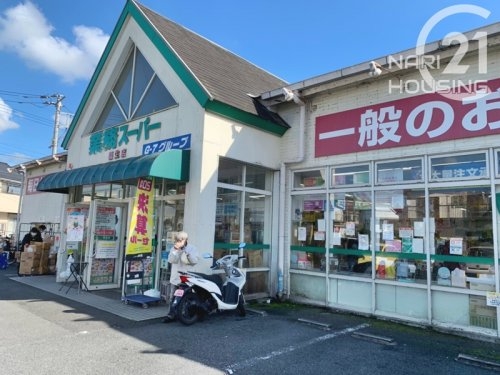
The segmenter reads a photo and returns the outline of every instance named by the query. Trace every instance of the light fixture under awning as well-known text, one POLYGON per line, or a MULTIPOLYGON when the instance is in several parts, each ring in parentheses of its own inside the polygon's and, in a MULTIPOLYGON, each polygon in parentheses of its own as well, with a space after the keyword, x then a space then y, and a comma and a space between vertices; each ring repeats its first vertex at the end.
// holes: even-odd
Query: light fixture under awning
POLYGON ((124 159, 102 164, 74 169, 50 174, 44 176, 37 186, 37 191, 64 193, 68 193, 69 187, 127 180, 150 176, 185 182, 189 181, 190 155, 190 150, 179 150, 175 149, 169 151, 124 159))

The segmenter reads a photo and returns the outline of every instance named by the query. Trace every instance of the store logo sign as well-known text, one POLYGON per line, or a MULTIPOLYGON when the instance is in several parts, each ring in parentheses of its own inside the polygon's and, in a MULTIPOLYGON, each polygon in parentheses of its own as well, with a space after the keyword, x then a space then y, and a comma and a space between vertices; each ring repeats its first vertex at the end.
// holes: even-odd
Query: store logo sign
POLYGON ((398 93, 414 94, 421 93, 432 93, 436 92, 452 100, 460 100, 466 95, 478 92, 488 92, 488 87, 484 84, 486 79, 464 79, 465 75, 472 77, 484 77, 487 72, 487 31, 478 31, 471 35, 466 35, 459 32, 449 32, 440 42, 439 48, 443 50, 442 54, 438 53, 426 54, 425 46, 432 31, 440 22, 452 16, 463 14, 471 14, 487 19, 492 12, 477 5, 467 4, 461 4, 445 8, 433 15, 422 28, 417 39, 417 44, 414 55, 388 56, 388 68, 409 69, 416 68, 419 72, 420 78, 401 80, 389 80, 388 85, 389 94, 398 93), (465 54, 478 50, 474 55, 477 60, 471 65, 463 62, 465 54), (449 48, 454 48, 453 54, 449 56, 449 48))

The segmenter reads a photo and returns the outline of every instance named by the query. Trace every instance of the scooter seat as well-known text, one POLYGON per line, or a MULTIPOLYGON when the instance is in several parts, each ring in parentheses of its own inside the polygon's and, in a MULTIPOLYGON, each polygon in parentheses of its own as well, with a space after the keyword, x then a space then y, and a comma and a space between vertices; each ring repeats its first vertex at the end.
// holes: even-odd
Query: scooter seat
POLYGON ((220 276, 201 273, 195 272, 190 272, 205 279, 213 282, 218 286, 220 290, 222 290, 223 282, 220 276))

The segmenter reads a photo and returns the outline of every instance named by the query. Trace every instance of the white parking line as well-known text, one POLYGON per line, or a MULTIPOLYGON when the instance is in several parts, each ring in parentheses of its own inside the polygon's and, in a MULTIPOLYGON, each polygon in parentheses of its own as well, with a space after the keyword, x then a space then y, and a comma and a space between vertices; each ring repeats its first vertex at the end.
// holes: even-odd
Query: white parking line
POLYGON ((230 365, 225 368, 225 374, 234 374, 235 371, 245 368, 253 366, 261 361, 268 360, 281 355, 286 354, 305 347, 340 336, 344 335, 360 330, 369 326, 369 324, 362 324, 357 326, 344 329, 340 331, 330 333, 326 335, 311 339, 302 343, 295 345, 288 346, 278 350, 273 351, 266 355, 252 358, 230 365))

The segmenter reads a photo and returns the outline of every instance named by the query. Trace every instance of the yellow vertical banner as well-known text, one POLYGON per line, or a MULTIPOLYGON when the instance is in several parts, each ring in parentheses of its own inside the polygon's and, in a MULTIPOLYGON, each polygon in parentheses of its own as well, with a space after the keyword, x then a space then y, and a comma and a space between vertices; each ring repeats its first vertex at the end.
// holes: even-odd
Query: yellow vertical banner
POLYGON ((152 253, 153 237, 154 191, 154 177, 145 177, 139 179, 128 233, 128 238, 126 246, 126 257, 133 257, 139 255, 146 255, 152 253))

